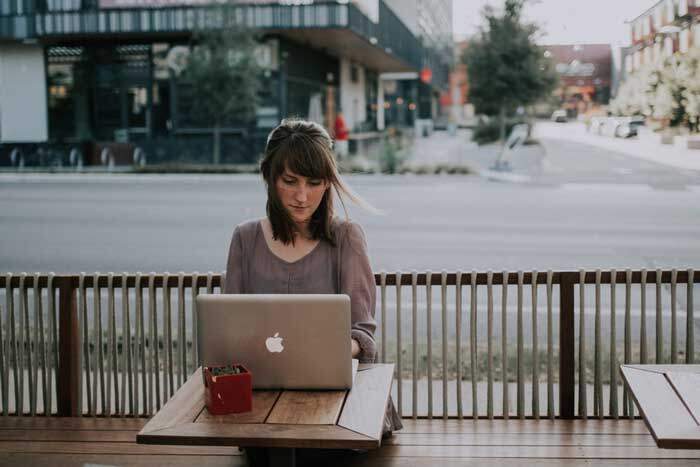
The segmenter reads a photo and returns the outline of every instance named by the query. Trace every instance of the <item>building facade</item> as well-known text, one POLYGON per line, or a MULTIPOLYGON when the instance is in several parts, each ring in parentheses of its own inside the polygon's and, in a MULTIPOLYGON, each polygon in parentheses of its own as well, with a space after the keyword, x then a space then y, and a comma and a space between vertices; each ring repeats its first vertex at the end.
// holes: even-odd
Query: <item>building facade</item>
MULTIPOLYGON (((103 142, 136 145, 147 151, 149 161, 192 160, 207 156, 213 130, 204 122, 194 121, 188 109, 195 97, 179 79, 194 31, 226 27, 217 3, 207 0, 0 0, 0 164, 14 145, 39 144, 79 148, 86 163, 97 162, 96 144, 103 142)), ((332 128, 336 113, 341 109, 348 125, 354 131, 381 129, 380 115, 384 105, 380 76, 384 73, 420 73, 437 52, 423 44, 383 0, 330 1, 236 0, 229 2, 232 17, 240 24, 261 34, 257 57, 262 68, 260 102, 254 122, 242 122, 232 116, 223 131, 224 162, 251 162, 256 159, 267 132, 286 116, 310 118, 332 128)), ((433 85, 441 86, 439 75, 433 85)))
POLYGON ((411 126, 428 123, 432 127, 432 122, 445 116, 448 108, 443 106, 440 97, 449 91, 449 72, 454 60, 453 53, 453 7, 452 0, 385 0, 386 5, 393 11, 398 18, 420 42, 423 48, 420 71, 416 73, 400 74, 392 73, 380 75, 384 103, 380 118, 384 120, 384 125, 411 126))
MULTIPOLYGON (((600 106, 609 104, 613 69, 612 62, 612 50, 610 44, 575 44, 573 45, 549 45, 543 46, 545 55, 554 61, 556 70, 559 76, 559 87, 555 90, 556 102, 552 103, 559 108, 566 110, 568 115, 573 118, 581 114, 597 110, 600 106)), ((554 110, 549 107, 548 111, 554 110)))
POLYGON ((655 64, 675 53, 685 53, 692 47, 700 47, 700 0, 661 0, 628 22, 631 46, 623 51, 623 75, 632 73, 642 67, 655 64))

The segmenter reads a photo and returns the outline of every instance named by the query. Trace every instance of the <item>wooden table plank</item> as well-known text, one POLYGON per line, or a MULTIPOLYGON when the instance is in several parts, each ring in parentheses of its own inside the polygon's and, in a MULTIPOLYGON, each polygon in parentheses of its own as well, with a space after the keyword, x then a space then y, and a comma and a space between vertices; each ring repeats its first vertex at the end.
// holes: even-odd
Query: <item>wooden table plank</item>
POLYGON ((283 391, 267 418, 266 423, 279 424, 320 425, 336 425, 347 391, 283 391))
POLYGON ((492 420, 482 419, 475 421, 471 419, 458 420, 454 419, 443 420, 439 419, 402 419, 404 428, 396 434, 415 433, 444 434, 453 433, 515 434, 598 434, 602 435, 641 434, 649 435, 649 431, 642 419, 631 420, 624 418, 616 420, 610 419, 599 420, 595 419, 578 419, 568 420, 558 419, 554 420, 542 419, 538 420, 528 419, 523 420, 517 419, 496 419, 492 420))
POLYGON ((380 442, 386 408, 393 377, 393 364, 364 366, 359 369, 352 389, 348 394, 345 405, 338 421, 338 425, 365 435, 380 442))
POLYGON ((376 447, 376 441, 370 438, 334 425, 297 425, 275 424, 244 424, 190 423, 160 430, 141 438, 141 442, 178 445, 182 444, 195 445, 229 445, 263 447, 345 449, 368 449, 376 447))
POLYGON ((143 428, 139 434, 145 434, 182 423, 190 423, 195 420, 204 408, 204 389, 201 366, 199 367, 175 393, 171 399, 155 414, 143 428))
POLYGON ((633 446, 656 447, 655 441, 645 428, 645 434, 625 435, 593 434, 547 433, 538 434, 520 433, 507 434, 499 433, 455 433, 443 434, 403 433, 399 432, 388 439, 382 441, 382 445, 454 445, 477 446, 608 446, 633 446))
POLYGON ((92 431, 97 430, 140 430, 148 422, 148 418, 125 418, 117 417, 113 418, 93 417, 45 417, 41 416, 27 417, 7 416, 9 417, 0 417, 0 430, 11 430, 15 429, 34 430, 48 430, 53 429, 76 430, 88 430, 92 431))
POLYGON ((574 446, 425 446, 420 445, 416 446, 384 446, 377 450, 370 452, 370 456, 393 457, 436 457, 487 458, 492 457, 509 458, 528 458, 532 459, 545 458, 554 458, 569 459, 573 458, 608 459, 616 458, 625 459, 695 459, 696 463, 700 461, 700 450, 668 450, 655 447, 632 447, 618 446, 614 447, 574 446))
POLYGON ((700 424, 700 374, 676 372, 669 372, 665 375, 695 420, 696 424, 700 424))
POLYGON ((253 391, 253 411, 244 413, 220 415, 211 415, 205 407, 196 419, 194 423, 264 423, 280 394, 280 391, 253 391))
POLYGON ((119 454, 148 454, 152 455, 171 454, 193 455, 204 454, 211 454, 235 456, 240 454, 238 448, 230 446, 201 446, 167 445, 153 445, 118 442, 71 442, 48 441, 0 441, 0 453, 16 452, 70 453, 119 454))
POLYGON ((201 455, 163 454, 159 455, 139 454, 134 455, 127 453, 117 454, 58 453, 5 453, 0 460, 0 465, 9 466, 56 467, 80 467, 97 466, 141 467, 165 466, 172 467, 190 467, 194 465, 201 467, 244 467, 248 465, 244 456, 212 455, 201 455))
POLYGON ((650 430, 659 447, 670 448, 688 448, 688 434, 696 430, 700 431, 690 413, 671 386, 664 374, 642 370, 622 365, 622 371, 623 377, 630 388, 632 395, 650 430))
POLYGON ((684 372, 700 374, 700 365, 696 364, 674 364, 662 365, 640 364, 636 365, 634 364, 632 365, 623 365, 624 367, 633 368, 640 370, 664 374, 668 372, 684 372))

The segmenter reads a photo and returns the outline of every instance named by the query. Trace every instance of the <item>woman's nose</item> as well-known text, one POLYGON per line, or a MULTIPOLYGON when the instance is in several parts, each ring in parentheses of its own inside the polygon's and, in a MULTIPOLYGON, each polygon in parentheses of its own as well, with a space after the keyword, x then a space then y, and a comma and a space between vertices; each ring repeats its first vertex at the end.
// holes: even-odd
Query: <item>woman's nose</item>
POLYGON ((306 202, 306 201, 308 197, 308 187, 301 185, 295 194, 295 197, 298 202, 306 202))

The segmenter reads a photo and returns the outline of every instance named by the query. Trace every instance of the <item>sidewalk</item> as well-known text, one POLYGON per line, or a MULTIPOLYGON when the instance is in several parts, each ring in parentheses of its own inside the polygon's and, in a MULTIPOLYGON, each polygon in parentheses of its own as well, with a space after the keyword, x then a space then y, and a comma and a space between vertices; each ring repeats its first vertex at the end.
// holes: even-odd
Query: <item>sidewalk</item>
POLYGON ((534 137, 539 138, 560 139, 594 146, 652 162, 686 170, 700 171, 700 150, 692 150, 674 145, 662 145, 657 135, 645 128, 640 128, 640 134, 637 138, 623 139, 591 134, 587 132, 584 123, 573 122, 564 124, 540 121, 535 124, 534 137))

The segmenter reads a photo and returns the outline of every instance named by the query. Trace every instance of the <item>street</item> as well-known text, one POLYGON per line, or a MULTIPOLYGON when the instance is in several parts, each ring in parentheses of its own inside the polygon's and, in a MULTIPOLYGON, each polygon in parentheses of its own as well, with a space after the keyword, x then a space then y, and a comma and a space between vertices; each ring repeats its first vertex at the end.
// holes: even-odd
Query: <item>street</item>
MULTIPOLYGON (((373 267, 377 271, 444 270, 556 270, 586 268, 685 268, 700 265, 700 204, 700 173, 666 166, 562 139, 542 140, 542 146, 526 146, 512 156, 513 174, 525 176, 520 182, 496 181, 480 176, 442 175, 349 175, 346 180, 363 197, 384 213, 376 216, 351 205, 349 214, 365 228, 373 267)), ((80 272, 219 271, 224 268, 230 234, 237 223, 264 215, 265 192, 260 178, 254 175, 77 175, 4 174, 0 176, 0 263, 4 271, 80 272)), ((496 147, 476 148, 462 133, 451 139, 443 132, 416 143, 424 158, 462 163, 485 170, 497 155, 496 147)))

